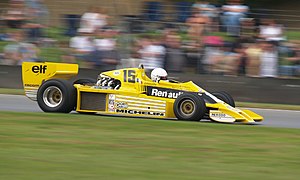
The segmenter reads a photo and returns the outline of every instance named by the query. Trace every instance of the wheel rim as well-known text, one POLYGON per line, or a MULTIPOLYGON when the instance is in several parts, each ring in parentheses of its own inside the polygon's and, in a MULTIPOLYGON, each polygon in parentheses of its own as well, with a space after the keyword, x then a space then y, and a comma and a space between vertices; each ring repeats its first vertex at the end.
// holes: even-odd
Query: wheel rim
POLYGON ((49 107, 53 107, 52 108, 59 106, 61 104, 63 97, 62 91, 59 88, 55 86, 51 86, 49 87, 44 91, 43 96, 43 100, 45 104, 49 107))
POLYGON ((188 116, 192 116, 190 115, 194 114, 195 110, 195 104, 192 100, 186 99, 185 101, 184 99, 180 105, 180 111, 183 115, 188 116))

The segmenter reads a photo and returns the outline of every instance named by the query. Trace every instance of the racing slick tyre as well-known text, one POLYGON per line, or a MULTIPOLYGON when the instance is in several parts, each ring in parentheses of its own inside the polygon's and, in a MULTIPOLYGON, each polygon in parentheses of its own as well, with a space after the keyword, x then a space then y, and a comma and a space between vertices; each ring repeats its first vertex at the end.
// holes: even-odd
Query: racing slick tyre
POLYGON ((72 83, 75 84, 85 85, 92 84, 96 84, 96 80, 87 78, 88 79, 78 79, 72 83))
POLYGON ((206 111, 206 106, 203 98, 197 94, 191 93, 186 93, 181 95, 175 100, 173 108, 175 116, 180 120, 193 121, 197 121, 201 120, 204 116, 206 111))
POLYGON ((71 112, 74 108, 76 104, 76 90, 73 86, 72 83, 66 80, 60 79, 52 79, 54 80, 49 80, 43 83, 39 89, 37 93, 37 101, 40 108, 45 112, 54 112, 67 113, 71 112))
POLYGON ((231 95, 225 92, 221 91, 219 92, 214 92, 211 94, 217 97, 217 98, 223 101, 233 107, 235 107, 235 103, 234 100, 231 95))

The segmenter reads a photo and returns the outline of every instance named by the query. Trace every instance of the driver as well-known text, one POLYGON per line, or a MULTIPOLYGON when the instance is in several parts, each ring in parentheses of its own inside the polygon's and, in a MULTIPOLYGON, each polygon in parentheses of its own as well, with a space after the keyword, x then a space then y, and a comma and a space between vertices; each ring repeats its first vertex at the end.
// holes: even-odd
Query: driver
POLYGON ((160 82, 158 81, 163 80, 167 81, 167 77, 168 75, 166 71, 167 70, 165 70, 162 68, 154 68, 156 69, 152 70, 151 75, 151 79, 155 82, 160 82))

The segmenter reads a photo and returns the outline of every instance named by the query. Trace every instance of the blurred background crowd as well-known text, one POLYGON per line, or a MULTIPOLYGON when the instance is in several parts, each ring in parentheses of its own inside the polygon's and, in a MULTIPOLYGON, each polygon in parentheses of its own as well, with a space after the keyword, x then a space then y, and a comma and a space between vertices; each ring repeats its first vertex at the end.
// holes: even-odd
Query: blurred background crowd
MULTIPOLYGON (((7 0, 0 2, 1 7, 0 28, 0 64, 7 65, 20 65, 25 61, 49 61, 75 63, 79 63, 82 68, 96 68, 100 70, 107 70, 124 67, 136 67, 142 62, 147 70, 159 67, 165 68, 168 72, 209 74, 238 76, 261 77, 282 77, 295 78, 300 77, 300 44, 297 26, 299 22, 296 10, 271 9, 260 4, 261 7, 254 8, 242 0, 206 1, 134 1, 126 0, 112 1, 110 4, 91 0, 79 3, 71 0, 56 1, 38 0, 7 0), (65 6, 59 4, 69 4, 65 6)), ((265 0, 267 4, 274 2, 265 0)))

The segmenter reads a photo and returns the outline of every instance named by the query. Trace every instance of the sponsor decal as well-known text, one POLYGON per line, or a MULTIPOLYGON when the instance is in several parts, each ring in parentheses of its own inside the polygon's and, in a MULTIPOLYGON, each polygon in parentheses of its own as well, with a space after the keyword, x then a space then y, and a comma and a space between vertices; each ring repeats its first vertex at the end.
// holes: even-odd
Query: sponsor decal
POLYGON ((141 83, 143 82, 138 78, 136 78, 136 82, 141 83))
POLYGON ((210 117, 212 120, 221 121, 226 121, 230 122, 236 120, 231 116, 226 114, 219 111, 211 110, 210 111, 210 117))
POLYGON ((112 105, 114 105, 114 100, 109 100, 109 104, 112 105))
POLYGON ((114 105, 109 105, 108 108, 109 113, 110 112, 114 112, 115 110, 114 105))
POLYGON ((128 108, 128 104, 125 102, 116 102, 116 108, 119 109, 127 109, 128 108))
POLYGON ((120 109, 116 109, 116 112, 119 113, 129 114, 144 115, 159 116, 165 116, 165 113, 157 112, 148 111, 134 110, 120 109))
POLYGON ((226 114, 220 113, 211 113, 210 117, 211 116, 213 118, 218 118, 223 119, 221 118, 226 118, 226 114))
POLYGON ((116 76, 120 75, 120 71, 117 71, 113 72, 113 75, 116 76))
POLYGON ((39 87, 39 84, 25 84, 25 86, 30 87, 39 87))
POLYGON ((36 65, 32 67, 32 72, 35 73, 40 73, 45 74, 45 73, 47 69, 47 65, 38 65, 40 66, 36 65))
POLYGON ((113 94, 109 94, 109 100, 115 100, 115 95, 113 94))
POLYGON ((108 111, 110 112, 114 112, 115 110, 115 104, 114 100, 109 100, 108 103, 108 111))
POLYGON ((184 93, 184 91, 175 90, 175 89, 160 88, 148 86, 147 89, 147 95, 150 96, 161 97, 175 99, 180 95, 184 93))

